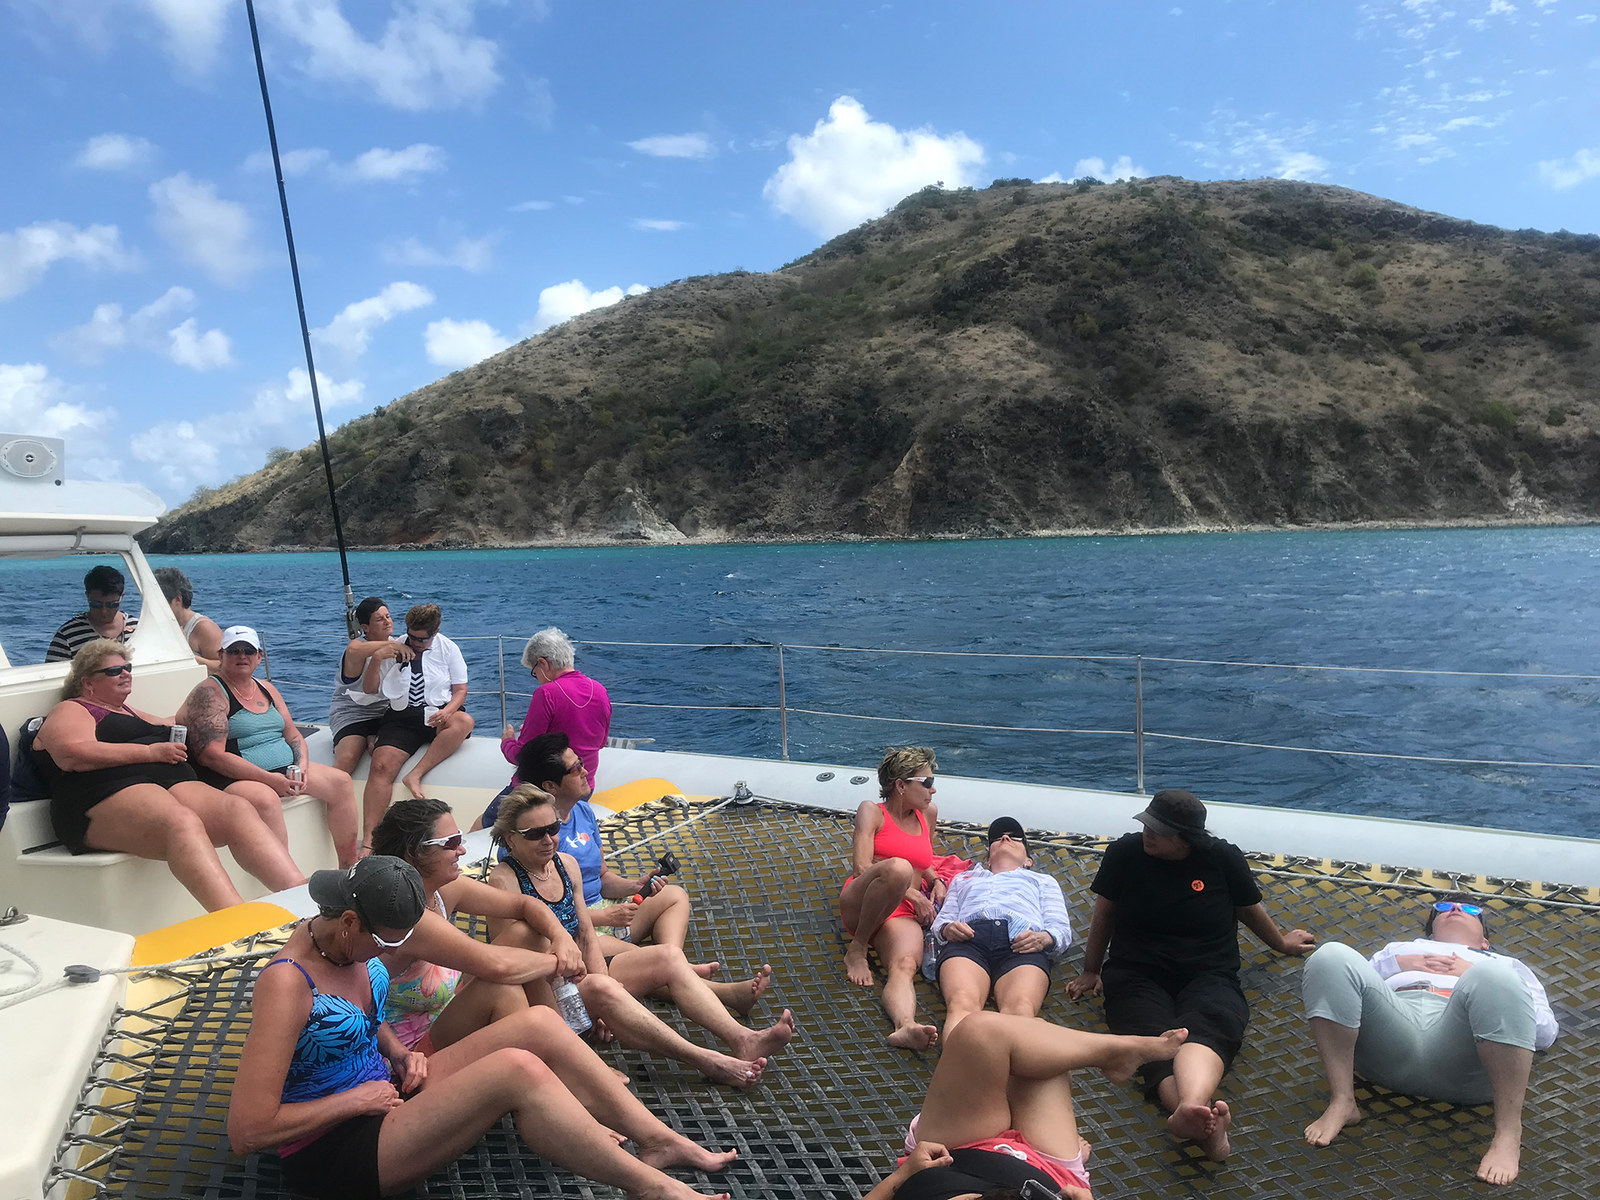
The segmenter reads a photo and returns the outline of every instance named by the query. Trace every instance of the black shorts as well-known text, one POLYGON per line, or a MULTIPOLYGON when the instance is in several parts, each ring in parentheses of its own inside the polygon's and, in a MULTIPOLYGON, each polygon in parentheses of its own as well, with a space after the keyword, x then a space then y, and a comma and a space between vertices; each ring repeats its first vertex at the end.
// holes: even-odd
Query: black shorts
MULTIPOLYGON (((193 768, 199 780, 219 790, 226 791, 228 787, 242 781, 236 778, 229 777, 204 766, 196 764, 193 768)), ((290 767, 285 766, 279 768, 267 769, 272 773, 286 776, 290 767)))
MULTIPOLYGON (((1249 1006, 1235 971, 1208 971, 1189 976, 1171 976, 1108 964, 1102 974, 1105 1016, 1111 1033, 1154 1037, 1169 1029, 1187 1027, 1189 1044, 1202 1044, 1217 1053, 1227 1071, 1239 1050, 1249 1018, 1249 1006)), ((1146 1063, 1141 1069, 1146 1099, 1154 1101, 1160 1082, 1173 1073, 1171 1061, 1146 1063)))
POLYGON ((939 965, 941 972, 944 963, 953 958, 968 959, 983 967, 993 982, 997 981, 1006 973, 1020 966, 1036 966, 1048 976, 1052 965, 1050 957, 1042 952, 1018 953, 1012 950, 1008 922, 1004 920, 975 919, 967 923, 973 929, 974 937, 969 941, 947 943, 940 954, 939 965))
POLYGON ((383 718, 379 717, 366 718, 349 723, 333 731, 332 741, 335 746, 346 737, 357 736, 364 739, 378 734, 383 718))
POLYGON ((437 736, 437 729, 426 724, 424 707, 409 707, 402 710, 392 710, 379 720, 375 750, 380 747, 391 746, 402 749, 408 757, 423 745, 432 741, 437 736))
POLYGON ((376 1200, 381 1195, 378 1165, 378 1143, 384 1117, 375 1113, 346 1120, 301 1149, 281 1158, 284 1181, 297 1193, 323 1200, 376 1200))

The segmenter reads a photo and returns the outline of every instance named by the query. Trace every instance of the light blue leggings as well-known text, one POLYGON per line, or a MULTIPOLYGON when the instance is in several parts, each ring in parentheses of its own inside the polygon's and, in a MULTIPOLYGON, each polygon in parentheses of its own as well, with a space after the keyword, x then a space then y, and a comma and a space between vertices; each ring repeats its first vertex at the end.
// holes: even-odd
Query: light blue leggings
POLYGON ((1305 963, 1301 989, 1308 1017, 1321 1017, 1346 1027, 1359 1029, 1354 1067, 1363 1078, 1393 1090, 1463 1104, 1489 1103, 1493 1091, 1476 1049, 1476 1041, 1486 1040, 1533 1050, 1536 1030, 1534 1006, 1521 979, 1507 962, 1481 961, 1468 968, 1448 998, 1425 991, 1392 992, 1362 954, 1340 943, 1327 943, 1317 949, 1305 963))

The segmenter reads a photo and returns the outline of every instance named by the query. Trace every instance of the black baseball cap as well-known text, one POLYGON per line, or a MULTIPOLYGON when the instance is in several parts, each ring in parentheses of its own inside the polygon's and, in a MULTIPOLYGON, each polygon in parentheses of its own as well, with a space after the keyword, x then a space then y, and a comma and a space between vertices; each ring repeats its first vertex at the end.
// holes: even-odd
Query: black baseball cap
POLYGON ((311 898, 326 914, 355 911, 369 932, 380 930, 409 930, 417 924, 425 908, 424 889, 420 875, 409 863, 391 856, 373 855, 360 860, 350 870, 334 869, 316 871, 309 877, 308 888, 311 898))
POLYGON ((1024 848, 1028 849, 1027 839, 1023 826, 1015 818, 1008 816, 1002 816, 995 819, 989 827, 987 841, 990 846, 1000 837, 1008 834, 1023 844, 1024 848))
POLYGON ((1205 829, 1206 817, 1206 806, 1190 792, 1179 789, 1165 789, 1156 793, 1145 810, 1134 816, 1156 835, 1181 837, 1193 845, 1202 845, 1210 841, 1210 836, 1205 829))

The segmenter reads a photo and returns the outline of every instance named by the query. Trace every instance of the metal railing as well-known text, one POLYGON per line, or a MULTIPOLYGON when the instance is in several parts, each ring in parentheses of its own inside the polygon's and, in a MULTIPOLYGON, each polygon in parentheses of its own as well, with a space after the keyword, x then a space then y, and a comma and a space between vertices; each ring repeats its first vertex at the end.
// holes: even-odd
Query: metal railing
MULTIPOLYGON (((790 717, 799 716, 841 721, 1017 734, 1131 738, 1136 791, 1144 792, 1147 743, 1155 741, 1368 760, 1386 760, 1458 766, 1600 771, 1600 762, 1403 753, 1347 747, 1312 746, 1148 728, 1146 718, 1147 664, 1269 671, 1315 672, 1451 679, 1529 680, 1542 682, 1600 682, 1600 675, 1573 673, 1470 671, 1226 660, 1126 654, 1058 654, 833 646, 755 641, 731 643, 591 640, 574 640, 576 646, 624 650, 749 651, 773 655, 777 703, 713 704, 652 701, 612 697, 613 708, 683 712, 776 713, 781 759, 790 760, 790 717), (1131 728, 1056 725, 1019 725, 847 711, 791 703, 786 656, 799 655, 867 655, 948 660, 1004 660, 1044 664, 1061 662, 1129 664, 1131 728)), ((504 663, 508 640, 516 647, 525 639, 514 634, 455 636, 457 643, 494 643, 501 725, 508 723, 508 700, 530 700, 533 693, 507 689, 504 663)), ((278 685, 328 692, 327 688, 281 680, 278 685)))

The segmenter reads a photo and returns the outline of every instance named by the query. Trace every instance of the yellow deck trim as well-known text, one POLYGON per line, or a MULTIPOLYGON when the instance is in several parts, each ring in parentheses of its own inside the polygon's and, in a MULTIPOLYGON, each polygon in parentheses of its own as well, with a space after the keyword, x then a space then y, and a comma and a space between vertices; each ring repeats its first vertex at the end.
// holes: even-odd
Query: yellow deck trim
POLYGON ((634 781, 596 793, 592 798, 593 802, 607 808, 616 813, 626 812, 641 805, 655 801, 666 795, 680 795, 680 789, 670 781, 659 778, 647 778, 634 781))
POLYGON ((275 904, 258 901, 237 905, 143 934, 136 939, 132 957, 132 966, 171 962, 295 921, 295 914, 275 904))

